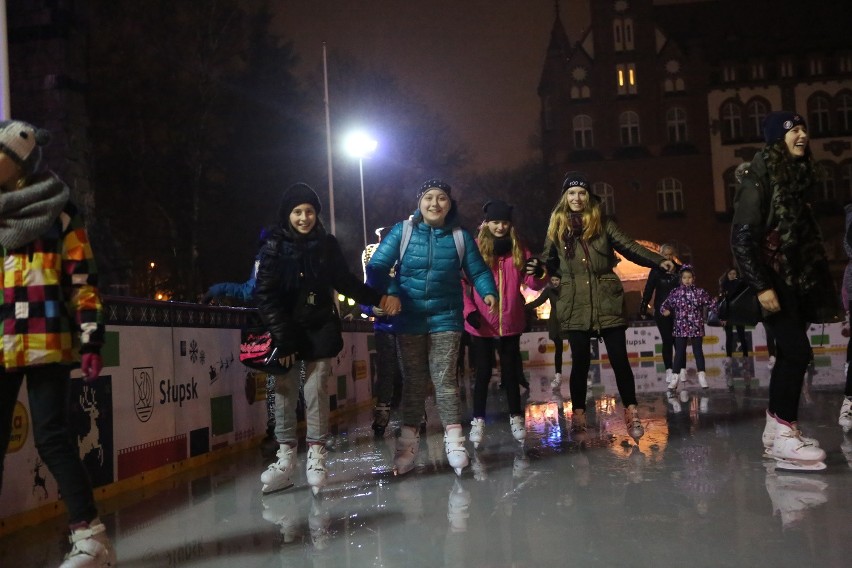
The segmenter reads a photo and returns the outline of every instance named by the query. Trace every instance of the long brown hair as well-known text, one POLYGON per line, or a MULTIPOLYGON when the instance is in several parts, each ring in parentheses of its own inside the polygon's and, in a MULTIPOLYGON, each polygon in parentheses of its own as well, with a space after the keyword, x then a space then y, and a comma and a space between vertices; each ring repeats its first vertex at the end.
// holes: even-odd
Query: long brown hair
MULTIPOLYGON (((494 255, 494 241, 495 237, 488 227, 488 221, 483 221, 480 226, 477 238, 479 251, 487 265, 493 269, 496 264, 496 259, 494 255)), ((523 244, 515 230, 514 224, 512 224, 508 233, 512 242, 512 251, 513 263, 516 268, 522 269, 526 261, 523 244)))
MULTIPOLYGON (((561 243, 565 235, 571 231, 570 214, 571 212, 567 197, 567 190, 561 197, 552 211, 547 232, 547 238, 553 243, 561 243)), ((584 228, 582 238, 588 241, 596 237, 602 233, 603 229, 602 215, 598 201, 592 197, 591 193, 587 191, 589 198, 582 213, 583 226, 584 228)))

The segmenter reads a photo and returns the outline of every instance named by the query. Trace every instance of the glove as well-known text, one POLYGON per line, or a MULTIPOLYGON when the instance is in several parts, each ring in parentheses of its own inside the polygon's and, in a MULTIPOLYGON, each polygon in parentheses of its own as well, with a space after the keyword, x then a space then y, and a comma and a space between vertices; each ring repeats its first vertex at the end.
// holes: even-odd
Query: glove
POLYGON ((542 278, 545 274, 545 270, 538 258, 529 258, 525 264, 525 273, 533 275, 537 278, 542 278))
POLYGON ((469 325, 475 329, 479 329, 481 325, 481 314, 477 311, 472 311, 466 316, 466 320, 469 325))
POLYGON ((81 369, 83 373, 84 380, 87 382, 92 382, 98 378, 103 367, 102 359, 99 353, 83 353, 81 357, 81 369))
POLYGON ((648 316, 648 309, 647 304, 643 303, 642 303, 639 308, 639 315, 640 319, 646 319, 648 316))

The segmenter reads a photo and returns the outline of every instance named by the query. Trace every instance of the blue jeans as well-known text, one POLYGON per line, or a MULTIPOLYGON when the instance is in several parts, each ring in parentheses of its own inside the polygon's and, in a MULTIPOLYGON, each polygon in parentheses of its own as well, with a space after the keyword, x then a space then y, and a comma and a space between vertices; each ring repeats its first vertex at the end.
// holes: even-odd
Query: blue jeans
MULTIPOLYGON (((89 522, 99 515, 94 500, 90 478, 80 459, 78 447, 68 423, 70 380, 70 367, 59 365, 48 365, 11 373, 0 369, 0 444, 4 457, 10 441, 13 412, 24 375, 27 379, 27 389, 33 428, 34 442, 39 455, 57 482, 61 495, 69 512, 69 524, 89 522)), ((3 464, 0 460, 0 489, 2 486, 3 464)))

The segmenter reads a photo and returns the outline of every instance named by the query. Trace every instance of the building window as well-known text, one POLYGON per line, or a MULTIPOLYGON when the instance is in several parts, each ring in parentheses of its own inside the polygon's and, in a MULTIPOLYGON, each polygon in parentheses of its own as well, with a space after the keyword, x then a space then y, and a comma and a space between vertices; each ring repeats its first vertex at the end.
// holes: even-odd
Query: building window
POLYGON ((752 100, 747 104, 746 111, 746 124, 744 130, 745 135, 750 138, 758 139, 762 139, 763 135, 763 123, 765 118, 768 113, 768 106, 763 100, 752 100))
POLYGON ((687 138, 687 124, 686 111, 682 108, 678 107, 674 107, 667 110, 666 115, 666 122, 668 138, 669 143, 673 144, 686 142, 687 138))
POLYGON ((837 191, 842 198, 841 200, 852 199, 852 161, 847 160, 839 166, 840 180, 840 184, 837 191))
POLYGON ((604 214, 611 216, 615 214, 614 197, 614 192, 613 188, 610 184, 603 182, 595 182, 592 187, 592 193, 601 198, 601 208, 604 214))
POLYGON ((572 119, 574 138, 574 144, 576 149, 583 149, 593 147, 593 137, 592 118, 586 115, 577 115, 572 119))
POLYGON ((823 174, 819 190, 819 198, 824 201, 837 201, 837 191, 835 179, 835 165, 829 161, 822 161, 821 165, 824 173, 823 174))
POLYGON ((630 51, 634 50, 634 39, 633 20, 630 18, 625 18, 623 26, 624 32, 624 47, 625 51, 630 51))
POLYGON ((751 80, 763 80, 765 77, 765 72, 763 63, 759 62, 752 62, 750 67, 751 75, 751 80))
POLYGON ((810 75, 814 76, 823 74, 823 60, 818 56, 812 56, 809 60, 809 71, 810 75))
POLYGON ((640 141, 640 131, 639 118, 638 114, 633 111, 625 111, 619 117, 620 137, 622 146, 631 146, 638 145, 640 141))
POLYGON ((664 91, 668 93, 671 92, 681 92, 685 90, 685 84, 683 79, 679 77, 674 78, 667 78, 664 82, 664 91))
POLYGON ((614 51, 619 52, 624 50, 623 22, 620 18, 616 18, 613 22, 614 51))
POLYGON ((637 90, 637 80, 635 66, 632 62, 627 64, 620 64, 616 66, 616 71, 617 91, 619 95, 636 94, 637 90))
POLYGON ((808 129, 810 134, 815 137, 828 135, 830 131, 830 99, 824 94, 818 93, 811 96, 808 100, 808 129))
POLYGON ((848 135, 852 130, 852 94, 846 92, 838 94, 837 98, 836 109, 837 127, 840 132, 848 135))
POLYGON ((722 70, 723 78, 723 82, 732 82, 736 81, 736 70, 735 66, 731 65, 725 65, 722 70))
POLYGON ((683 194, 682 185, 680 181, 674 178, 663 178, 658 184, 657 190, 658 206, 658 211, 664 213, 679 212, 684 210, 683 194))
POLYGON ((742 112, 739 104, 730 100, 722 106, 720 113, 721 132, 723 141, 727 142, 742 138, 742 112))
POLYGON ((794 66, 792 58, 784 58, 779 61, 779 74, 781 78, 792 78, 794 75, 794 66))

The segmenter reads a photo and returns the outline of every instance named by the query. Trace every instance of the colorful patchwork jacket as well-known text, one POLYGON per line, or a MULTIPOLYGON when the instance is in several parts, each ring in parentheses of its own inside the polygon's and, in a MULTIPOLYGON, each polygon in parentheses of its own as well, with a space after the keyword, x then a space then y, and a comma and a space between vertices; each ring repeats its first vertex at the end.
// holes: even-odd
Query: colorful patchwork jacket
POLYGON ((78 353, 99 352, 104 339, 103 307, 97 287, 97 270, 83 220, 75 206, 68 201, 59 216, 47 232, 35 240, 14 250, 4 250, 0 276, 2 280, 2 345, 2 366, 7 371, 15 371, 31 367, 55 363, 74 365, 79 361, 78 353))

